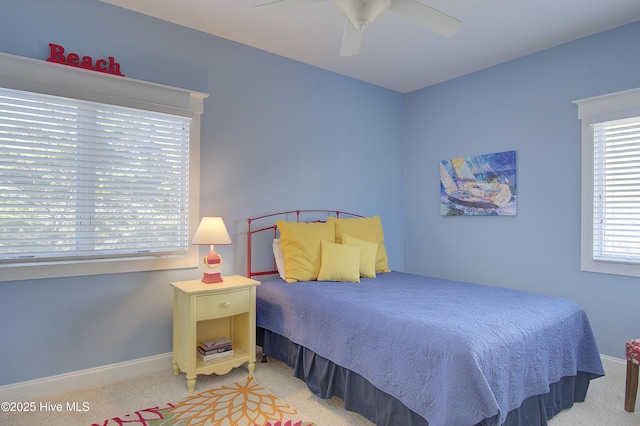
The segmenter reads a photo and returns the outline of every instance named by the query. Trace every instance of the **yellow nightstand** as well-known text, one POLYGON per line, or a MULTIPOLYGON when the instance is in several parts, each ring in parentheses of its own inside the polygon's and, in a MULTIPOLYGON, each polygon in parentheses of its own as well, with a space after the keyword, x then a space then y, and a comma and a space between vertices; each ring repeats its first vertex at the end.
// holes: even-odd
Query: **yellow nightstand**
POLYGON ((253 374, 255 370, 256 333, 255 329, 256 315, 256 287, 260 282, 239 275, 224 277, 222 283, 206 284, 198 280, 176 282, 170 283, 174 288, 173 337, 173 364, 174 372, 177 376, 181 371, 186 373, 188 390, 194 392, 197 374, 226 374, 232 369, 248 362, 249 375, 253 374), (198 342, 224 336, 232 340, 233 354, 205 362, 197 351, 198 342))

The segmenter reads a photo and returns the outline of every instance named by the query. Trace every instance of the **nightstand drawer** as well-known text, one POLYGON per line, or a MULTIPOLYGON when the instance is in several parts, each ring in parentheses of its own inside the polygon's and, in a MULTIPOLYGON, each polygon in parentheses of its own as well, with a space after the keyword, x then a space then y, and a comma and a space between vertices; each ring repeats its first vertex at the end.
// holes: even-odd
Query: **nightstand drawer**
POLYGON ((196 319, 201 319, 223 317, 230 316, 249 311, 250 307, 250 291, 248 288, 238 291, 228 292, 209 295, 202 295, 197 297, 196 304, 196 319))

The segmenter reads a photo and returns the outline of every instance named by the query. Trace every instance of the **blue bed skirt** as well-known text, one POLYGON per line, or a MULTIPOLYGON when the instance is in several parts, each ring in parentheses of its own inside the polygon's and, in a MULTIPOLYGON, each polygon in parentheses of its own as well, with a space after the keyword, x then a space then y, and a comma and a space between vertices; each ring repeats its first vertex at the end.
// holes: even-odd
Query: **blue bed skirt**
MULTIPOLYGON (((335 364, 304 347, 300 346, 281 336, 268 330, 257 328, 257 344, 262 347, 265 355, 282 361, 294 369, 294 376, 304 381, 312 392, 320 398, 327 399, 335 396, 343 400, 345 409, 356 412, 380 426, 428 426, 428 421, 409 409, 399 400, 376 388, 361 375, 335 364)), ((508 426, 547 426, 547 421, 564 409, 571 407, 576 402, 584 402, 587 393, 590 380, 594 378, 594 374, 580 372, 575 376, 565 377, 550 386, 550 392, 525 399, 519 408, 511 411, 503 425, 508 426)))

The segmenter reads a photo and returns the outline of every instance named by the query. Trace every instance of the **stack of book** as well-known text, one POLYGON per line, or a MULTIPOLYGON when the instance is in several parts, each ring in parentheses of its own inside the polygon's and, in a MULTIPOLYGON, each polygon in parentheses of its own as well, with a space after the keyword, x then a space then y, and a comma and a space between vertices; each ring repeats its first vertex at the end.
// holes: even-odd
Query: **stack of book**
POLYGON ((206 340, 199 343, 198 350, 202 357, 204 361, 207 361, 231 355, 233 354, 231 340, 225 337, 222 337, 210 340, 206 340))

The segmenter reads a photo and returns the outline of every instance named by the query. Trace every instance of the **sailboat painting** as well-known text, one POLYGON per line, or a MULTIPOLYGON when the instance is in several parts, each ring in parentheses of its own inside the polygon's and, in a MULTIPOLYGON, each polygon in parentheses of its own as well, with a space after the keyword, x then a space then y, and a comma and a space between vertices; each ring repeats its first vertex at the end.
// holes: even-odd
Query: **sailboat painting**
POLYGON ((517 214, 516 171, 516 156, 515 151, 502 152, 468 157, 455 158, 441 161, 440 166, 441 216, 475 216, 484 215, 513 216, 517 214))

